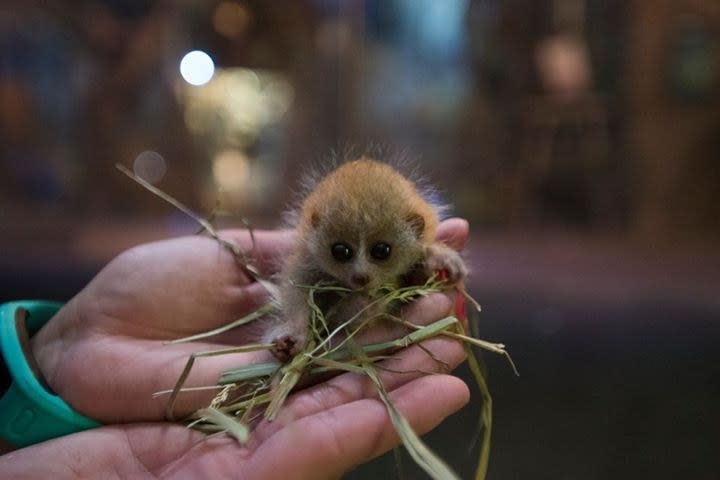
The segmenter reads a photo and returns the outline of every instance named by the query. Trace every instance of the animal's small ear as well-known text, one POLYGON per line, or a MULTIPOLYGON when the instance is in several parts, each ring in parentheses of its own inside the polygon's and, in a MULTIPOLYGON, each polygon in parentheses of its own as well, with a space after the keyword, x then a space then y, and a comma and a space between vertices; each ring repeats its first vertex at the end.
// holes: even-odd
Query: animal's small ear
POLYGON ((310 222, 312 227, 314 228, 318 228, 320 224, 320 218, 319 213, 315 211, 311 214, 310 218, 310 222))
POLYGON ((406 215, 406 221, 408 222, 415 233, 416 237, 419 238, 423 235, 425 228, 425 220, 423 216, 418 213, 414 212, 406 215))

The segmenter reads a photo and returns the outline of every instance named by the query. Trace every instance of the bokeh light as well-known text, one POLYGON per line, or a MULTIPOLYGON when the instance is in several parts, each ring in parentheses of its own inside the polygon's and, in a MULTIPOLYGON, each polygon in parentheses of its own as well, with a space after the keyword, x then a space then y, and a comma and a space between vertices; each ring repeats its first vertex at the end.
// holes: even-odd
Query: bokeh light
POLYGON ((161 181, 165 176, 167 169, 166 162, 163 156, 159 152, 148 150, 140 153, 135 159, 133 163, 133 171, 136 175, 150 183, 155 184, 161 181))
POLYGON ((220 189, 226 191, 235 191, 240 190, 245 186, 248 179, 249 168, 247 156, 241 151, 229 149, 217 154, 213 161, 212 169, 215 182, 220 189))
POLYGON ((240 4, 228 1, 223 1, 216 7, 212 20, 214 29, 221 35, 227 38, 236 38, 246 31, 251 21, 251 15, 247 8, 240 4))
POLYGON ((186 54, 182 59, 180 65, 180 72, 184 80, 188 83, 195 86, 200 86, 209 82, 213 77, 215 70, 215 65, 211 57, 205 52, 199 50, 195 50, 186 54))

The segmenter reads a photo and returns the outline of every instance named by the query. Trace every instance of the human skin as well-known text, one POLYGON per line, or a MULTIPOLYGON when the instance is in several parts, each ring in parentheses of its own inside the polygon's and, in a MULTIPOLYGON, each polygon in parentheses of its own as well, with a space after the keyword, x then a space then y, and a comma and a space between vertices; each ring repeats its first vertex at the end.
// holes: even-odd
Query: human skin
MULTIPOLYGON (((399 441, 370 380, 349 372, 291 395, 275 422, 261 421, 255 428, 248 444, 241 447, 230 437, 209 437, 165 421, 165 398, 152 400, 152 392, 173 387, 190 353, 256 341, 258 332, 251 326, 212 340, 165 346, 163 341, 215 328, 249 313, 267 301, 266 290, 242 271, 232 256, 212 239, 194 236, 147 244, 130 249, 113 260, 32 339, 32 351, 49 386, 77 411, 107 426, 56 439, 0 456, 0 473, 9 478, 283 478, 333 478, 397 445, 399 441)), ((392 400, 420 434, 431 429, 468 401, 468 387, 416 345, 397 353, 381 376, 392 400), (423 372, 442 372, 427 376, 423 372)), ((215 383, 219 371, 226 367, 272 360, 268 351, 198 359, 186 385, 207 385, 215 383)), ((292 247, 292 233, 287 231, 256 232, 255 264, 264 274, 271 274, 277 262, 292 247)), ((429 324, 452 312, 454 301, 448 294, 437 294, 414 303, 405 313, 414 323, 429 324)), ((465 359, 462 346, 452 339, 436 338, 422 344, 452 369, 465 359)), ((458 251, 465 244, 468 228, 466 221, 454 218, 441 223, 437 237, 458 251)), ((207 404, 208 393, 180 396, 176 410, 181 415, 207 404)), ((249 252, 252 244, 246 231, 226 231, 221 234, 249 252)))

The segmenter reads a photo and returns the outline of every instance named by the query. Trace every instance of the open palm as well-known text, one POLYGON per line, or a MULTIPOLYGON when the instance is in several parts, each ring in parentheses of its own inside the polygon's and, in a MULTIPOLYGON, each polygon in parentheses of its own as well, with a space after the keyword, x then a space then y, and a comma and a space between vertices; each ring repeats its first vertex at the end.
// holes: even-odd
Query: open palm
MULTIPOLYGON (((0 471, 14 466, 27 455, 34 459, 26 475, 62 478, 62 472, 96 477, 113 471, 123 476, 144 473, 150 476, 211 476, 249 478, 326 478, 339 475, 352 466, 368 460, 398 443, 383 405, 375 398, 374 388, 366 378, 347 373, 292 395, 276 421, 257 425, 249 444, 241 448, 230 438, 210 438, 163 421, 165 401, 150 399, 153 392, 173 386, 190 352, 220 348, 227 342, 244 343, 257 340, 258 333, 252 325, 223 339, 179 345, 162 345, 162 341, 224 325, 265 303, 265 289, 246 276, 231 255, 210 238, 188 237, 135 247, 116 258, 33 339, 33 351, 51 387, 78 411, 107 424, 146 422, 102 427, 13 452, 9 466, 6 457, 0 457, 0 471), (45 464, 36 460, 44 458, 53 459, 45 464)), ((414 346, 399 353, 391 362, 393 373, 384 372, 383 379, 395 403, 419 432, 427 431, 467 401, 467 388, 459 379, 446 375, 422 376, 421 371, 437 371, 440 365, 422 350, 414 346)), ((223 367, 270 360, 268 352, 200 359, 187 383, 195 386, 215 383, 218 373, 223 367)), ((275 259, 287 252, 293 243, 289 232, 258 232, 255 253, 256 263, 266 274, 272 271, 275 259)), ((443 294, 417 302, 408 313, 415 323, 430 323, 447 314, 453 302, 443 294)), ((448 339, 434 339, 424 344, 452 368, 464 359, 461 346, 448 339)), ((442 223, 439 235, 453 247, 461 248, 467 235, 467 224, 459 219, 442 223)), ((182 395, 177 408, 182 414, 206 404, 207 395, 182 395)), ((222 234, 250 250, 247 232, 229 231, 222 234)))

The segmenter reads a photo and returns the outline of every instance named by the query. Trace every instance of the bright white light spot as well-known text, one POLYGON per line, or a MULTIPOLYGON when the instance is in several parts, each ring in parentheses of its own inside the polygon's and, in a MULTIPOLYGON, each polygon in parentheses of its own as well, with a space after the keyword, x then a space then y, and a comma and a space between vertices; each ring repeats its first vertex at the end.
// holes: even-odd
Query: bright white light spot
POLYGON ((199 50, 195 50, 186 54, 182 59, 180 65, 180 73, 185 81, 192 85, 199 86, 203 85, 209 82, 214 75, 215 67, 213 60, 207 53, 199 50))
POLYGON ((135 159, 133 165, 133 172, 139 177, 152 184, 156 184, 165 176, 166 170, 166 162, 162 155, 154 151, 148 151, 150 150, 141 152, 135 159))

